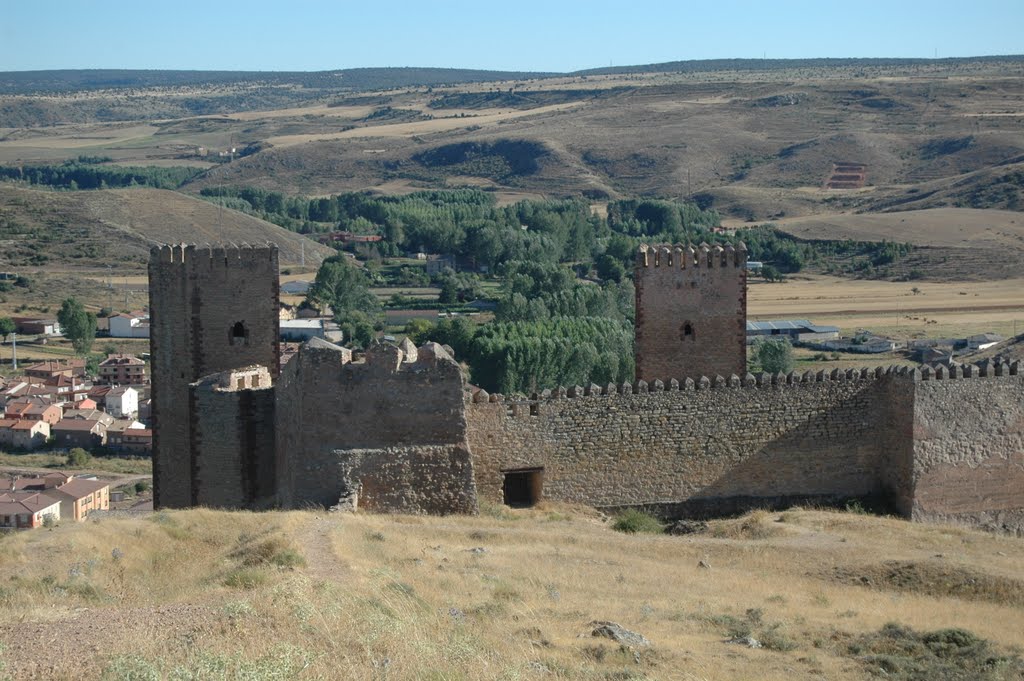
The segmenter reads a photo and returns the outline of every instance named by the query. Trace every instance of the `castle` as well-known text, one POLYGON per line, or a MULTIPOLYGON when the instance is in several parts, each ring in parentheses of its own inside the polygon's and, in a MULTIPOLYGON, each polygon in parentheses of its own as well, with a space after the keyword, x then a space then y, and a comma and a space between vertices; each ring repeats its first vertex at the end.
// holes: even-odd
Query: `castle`
POLYGON ((159 507, 289 508, 346 504, 374 510, 413 513, 473 513, 479 500, 527 505, 546 499, 584 503, 608 510, 640 506, 666 517, 701 517, 797 503, 834 503, 853 498, 879 498, 906 518, 964 523, 1024 533, 1024 380, 1016 363, 915 369, 906 367, 751 375, 745 370, 746 250, 703 246, 640 248, 635 269, 637 380, 632 383, 567 387, 523 398, 468 392, 459 366, 446 349, 434 343, 373 346, 356 362, 348 349, 312 340, 279 370, 276 247, 159 246, 152 250, 150 264, 155 503, 159 507))

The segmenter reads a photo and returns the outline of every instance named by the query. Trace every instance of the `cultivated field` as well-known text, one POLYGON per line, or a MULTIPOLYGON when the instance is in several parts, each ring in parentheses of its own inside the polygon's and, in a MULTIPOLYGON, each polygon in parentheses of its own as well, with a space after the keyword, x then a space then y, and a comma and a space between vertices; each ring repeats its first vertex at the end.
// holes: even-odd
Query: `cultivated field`
POLYGON ((847 334, 863 328, 900 337, 950 337, 990 331, 1014 336, 1014 328, 1024 332, 1024 278, 984 282, 897 282, 843 279, 836 277, 806 275, 779 283, 751 282, 748 294, 748 315, 751 320, 782 319, 809 319, 817 323, 838 326, 847 334))
POLYGON ((891 622, 921 633, 957 627, 991 642, 987 651, 958 633, 963 652, 944 661, 916 648, 917 664, 943 679, 944 664, 977 664, 995 679, 1017 679, 1024 614, 1024 545, 1019 540, 964 530, 847 513, 796 510, 711 522, 708 533, 681 537, 617 533, 591 511, 554 507, 530 512, 488 507, 483 516, 438 518, 325 514, 317 511, 258 514, 194 510, 62 526, 4 537, 0 561, 3 663, 12 678, 71 678, 522 679, 862 679, 885 670, 910 669, 900 650, 912 632, 881 628, 891 622), (624 646, 590 634, 600 621, 611 621, 645 637, 651 645, 624 646), (765 646, 755 650, 728 640, 749 635, 765 646))

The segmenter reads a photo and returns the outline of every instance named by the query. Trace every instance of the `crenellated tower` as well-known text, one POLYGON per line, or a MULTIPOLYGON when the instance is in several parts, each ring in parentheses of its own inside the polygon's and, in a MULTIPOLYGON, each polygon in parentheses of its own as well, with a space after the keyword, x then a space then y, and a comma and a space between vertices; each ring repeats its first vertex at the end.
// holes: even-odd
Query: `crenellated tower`
POLYGON ((254 365, 266 366, 275 377, 279 366, 279 316, 278 251, 276 246, 198 246, 180 245, 152 247, 149 265, 150 290, 154 496, 155 507, 185 507, 197 504, 199 465, 193 440, 195 433, 189 385, 208 374, 254 365))
POLYGON ((647 381, 746 374, 746 246, 741 242, 735 246, 643 245, 638 249, 635 273, 635 341, 636 379, 647 381))

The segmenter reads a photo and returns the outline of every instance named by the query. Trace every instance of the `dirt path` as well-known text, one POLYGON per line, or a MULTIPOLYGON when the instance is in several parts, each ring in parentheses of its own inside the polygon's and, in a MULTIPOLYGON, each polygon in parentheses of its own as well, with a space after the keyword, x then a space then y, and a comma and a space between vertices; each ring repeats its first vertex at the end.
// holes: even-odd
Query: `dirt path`
POLYGON ((325 581, 340 582, 350 571, 350 567, 339 559, 333 547, 333 530, 339 526, 344 515, 319 513, 314 516, 300 535, 295 538, 307 563, 306 572, 312 578, 325 581))

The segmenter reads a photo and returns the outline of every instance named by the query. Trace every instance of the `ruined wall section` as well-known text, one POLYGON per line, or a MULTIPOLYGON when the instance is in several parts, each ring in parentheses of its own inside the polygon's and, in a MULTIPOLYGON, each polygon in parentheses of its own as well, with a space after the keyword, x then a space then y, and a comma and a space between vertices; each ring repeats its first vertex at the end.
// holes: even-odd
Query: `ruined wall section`
POLYGON ((735 377, 663 383, 565 389, 547 399, 514 403, 480 392, 468 406, 469 437, 480 498, 502 502, 504 470, 542 468, 542 496, 546 498, 605 507, 636 506, 656 507, 668 514, 697 516, 739 511, 745 508, 810 500, 828 500, 884 494, 881 471, 890 440, 887 395, 892 381, 907 380, 888 369, 735 377))
MULTIPOLYGON (((459 365, 437 344, 430 343, 417 350, 386 345, 375 346, 366 353, 365 362, 352 362, 344 349, 307 344, 286 366, 277 384, 278 412, 277 436, 279 503, 287 507, 338 504, 339 496, 353 491, 352 485, 374 488, 378 500, 389 481, 403 480, 425 485, 424 490, 404 487, 390 494, 416 495, 429 493, 429 486, 437 483, 434 473, 426 474, 426 470, 448 471, 457 478, 446 485, 473 487, 472 461, 468 459, 465 410, 463 399, 464 382, 459 365), (406 463, 382 466, 384 454, 343 454, 349 450, 381 450, 406 456, 406 463), (396 472, 402 465, 419 473, 396 472)), ((426 508, 441 508, 433 503, 419 502, 426 508)), ((475 492, 471 504, 475 509, 475 492)))
POLYGON ((211 373, 248 365, 260 364, 277 374, 279 325, 278 255, 276 246, 223 246, 199 248, 193 245, 158 246, 152 249, 149 266, 150 291, 153 422, 154 502, 156 507, 187 507, 194 503, 189 384, 211 373))
POLYGON ((453 445, 437 445, 341 450, 335 452, 344 488, 353 492, 353 501, 358 508, 375 512, 442 515, 475 513, 477 509, 472 457, 466 444, 453 445))
POLYGON ((190 385, 191 439, 190 457, 192 505, 239 509, 253 509, 268 508, 276 502, 275 437, 275 397, 269 370, 263 367, 249 367, 245 369, 214 374, 190 385))
POLYGON ((959 523, 1024 534, 1024 377, 1019 375, 1019 364, 987 364, 976 367, 924 369, 916 390, 914 409, 914 442, 912 519, 917 520, 959 523))
POLYGON ((641 246, 638 252, 634 278, 636 297, 635 320, 636 379, 648 381, 687 377, 743 375, 746 370, 746 247, 741 242, 737 247, 679 246, 641 246))

